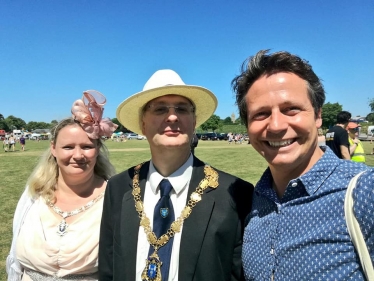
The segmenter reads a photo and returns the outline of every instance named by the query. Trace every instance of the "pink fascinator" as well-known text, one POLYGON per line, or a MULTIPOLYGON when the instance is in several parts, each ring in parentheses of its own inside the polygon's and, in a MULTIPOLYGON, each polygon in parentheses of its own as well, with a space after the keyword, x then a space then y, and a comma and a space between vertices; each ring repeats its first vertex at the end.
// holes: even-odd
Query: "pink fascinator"
POLYGON ((83 93, 82 99, 76 100, 73 104, 71 111, 75 120, 77 120, 90 138, 94 139, 98 139, 102 136, 110 137, 115 130, 117 129, 118 125, 114 124, 109 118, 102 118, 103 113, 106 100, 105 96, 99 92, 94 90, 88 90, 83 93))

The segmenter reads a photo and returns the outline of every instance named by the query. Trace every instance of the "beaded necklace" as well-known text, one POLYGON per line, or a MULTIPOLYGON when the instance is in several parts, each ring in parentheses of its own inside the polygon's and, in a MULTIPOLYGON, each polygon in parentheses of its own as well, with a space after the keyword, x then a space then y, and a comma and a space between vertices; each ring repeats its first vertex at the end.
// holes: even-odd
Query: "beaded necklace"
POLYGON ((76 215, 85 211, 91 207, 103 197, 105 192, 101 192, 97 197, 90 201, 85 205, 81 207, 74 210, 68 212, 64 211, 63 211, 54 204, 50 202, 46 204, 57 214, 62 217, 62 221, 59 223, 58 228, 57 234, 61 236, 63 236, 67 233, 67 229, 69 225, 66 222, 66 218, 76 215))

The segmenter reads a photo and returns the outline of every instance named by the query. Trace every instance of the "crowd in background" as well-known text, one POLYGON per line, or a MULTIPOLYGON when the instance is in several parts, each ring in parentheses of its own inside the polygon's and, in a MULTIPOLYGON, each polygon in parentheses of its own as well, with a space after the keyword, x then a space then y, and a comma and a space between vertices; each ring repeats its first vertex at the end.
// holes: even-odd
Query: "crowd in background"
MULTIPOLYGON (((325 142, 330 148, 340 159, 351 160, 355 162, 365 163, 365 154, 364 149, 361 142, 358 137, 359 135, 359 128, 360 126, 356 123, 350 121, 351 117, 351 113, 346 111, 342 111, 337 114, 336 120, 336 124, 332 127, 326 132, 325 142)), ((320 136, 320 131, 317 133, 319 134, 318 139, 323 138, 322 133, 320 136)))

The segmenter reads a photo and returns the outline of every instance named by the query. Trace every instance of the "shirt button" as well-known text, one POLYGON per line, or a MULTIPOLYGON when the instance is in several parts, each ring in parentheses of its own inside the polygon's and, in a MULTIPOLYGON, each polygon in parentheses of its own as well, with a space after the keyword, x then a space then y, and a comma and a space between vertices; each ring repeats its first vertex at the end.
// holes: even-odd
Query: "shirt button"
POLYGON ((276 212, 279 213, 280 213, 280 212, 282 209, 282 205, 278 203, 277 204, 277 208, 276 212))
POLYGON ((274 253, 274 249, 271 249, 270 254, 273 255, 274 253))
POLYGON ((298 186, 297 185, 296 181, 295 183, 294 181, 291 186, 294 187, 298 186))

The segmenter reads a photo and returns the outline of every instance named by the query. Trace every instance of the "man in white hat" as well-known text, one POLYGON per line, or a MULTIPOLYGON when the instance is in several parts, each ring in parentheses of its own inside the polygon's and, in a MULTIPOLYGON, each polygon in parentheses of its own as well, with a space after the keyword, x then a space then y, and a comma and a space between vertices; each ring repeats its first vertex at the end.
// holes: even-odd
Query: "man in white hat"
POLYGON ((243 222, 251 207, 253 185, 233 176, 220 171, 206 164, 191 154, 191 142, 195 128, 207 120, 215 112, 217 100, 213 93, 203 87, 186 85, 176 72, 169 70, 159 70, 150 77, 142 91, 130 97, 120 104, 117 110, 117 119, 129 130, 146 136, 150 146, 152 159, 115 176, 109 180, 105 196, 99 249, 99 272, 101 281, 112 280, 156 280, 194 280, 198 281, 243 280, 241 253, 243 222))

